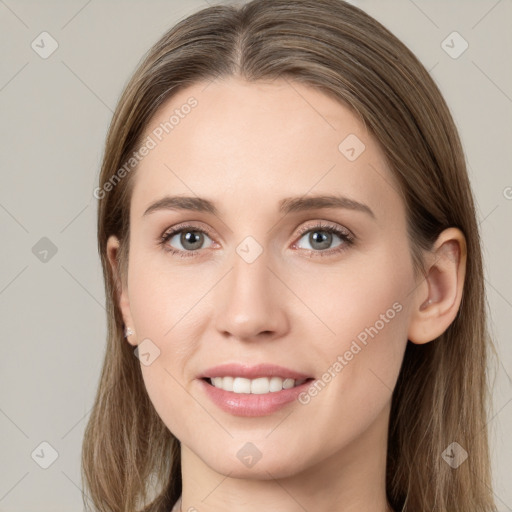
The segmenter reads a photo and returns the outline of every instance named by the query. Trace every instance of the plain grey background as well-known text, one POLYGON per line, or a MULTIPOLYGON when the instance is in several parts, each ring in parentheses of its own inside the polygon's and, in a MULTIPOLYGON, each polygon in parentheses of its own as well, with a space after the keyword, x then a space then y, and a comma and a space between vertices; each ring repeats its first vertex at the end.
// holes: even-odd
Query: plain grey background
MULTIPOLYGON (((189 14, 214 2, 161 0, 146 1, 54 0, 48 2, 0 0, 0 39, 2 54, 0 73, 1 145, 0 231, 1 236, 0 307, 2 338, 0 365, 0 512, 43 511, 79 511, 83 509, 80 486, 80 454, 83 432, 92 404, 105 347, 106 328, 102 274, 96 247, 96 200, 94 195, 106 131, 121 90, 145 52, 168 28, 189 14)), ((512 1, 353 0, 405 42, 429 70, 445 96, 460 131, 476 198, 483 242, 491 326, 499 357, 490 427, 496 501, 500 511, 512 511, 512 442, 508 434, 512 429, 512 349, 509 320, 512 312, 511 242, 512 198, 512 69, 512 1)))

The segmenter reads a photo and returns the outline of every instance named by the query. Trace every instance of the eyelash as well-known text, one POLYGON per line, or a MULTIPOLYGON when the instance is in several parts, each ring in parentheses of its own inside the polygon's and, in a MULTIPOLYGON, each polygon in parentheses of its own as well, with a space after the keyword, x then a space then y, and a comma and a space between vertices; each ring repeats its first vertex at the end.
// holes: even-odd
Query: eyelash
MULTIPOLYGON (((312 226, 305 226, 299 230, 298 236, 299 240, 306 233, 313 231, 321 231, 331 233, 337 235, 343 242, 334 248, 325 250, 301 249, 310 253, 310 257, 320 256, 321 257, 330 256, 336 253, 340 253, 346 250, 355 243, 355 237, 349 231, 327 224, 320 222, 312 226)), ((192 251, 184 251, 176 249, 168 245, 168 241, 175 235, 184 231, 188 231, 199 232, 208 235, 211 239, 213 234, 207 229, 201 228, 188 224, 183 225, 179 225, 166 232, 160 237, 158 242, 164 250, 179 257, 185 258, 194 256, 203 249, 199 249, 192 251)))

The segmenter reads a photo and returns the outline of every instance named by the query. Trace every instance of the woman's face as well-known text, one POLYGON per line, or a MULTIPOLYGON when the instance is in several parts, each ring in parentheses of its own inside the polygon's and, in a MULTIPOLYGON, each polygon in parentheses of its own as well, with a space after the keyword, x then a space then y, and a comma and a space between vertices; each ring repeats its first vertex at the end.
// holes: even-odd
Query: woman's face
POLYGON ((352 457, 357 446, 371 457, 376 446, 385 444, 390 403, 407 341, 411 310, 410 303, 415 284, 404 207, 395 181, 376 142, 351 110, 315 89, 283 80, 251 83, 232 78, 194 85, 179 92, 162 106, 149 125, 144 138, 147 148, 135 172, 131 204, 128 278, 121 300, 125 322, 137 332, 129 341, 138 346, 144 380, 152 402, 167 427, 196 457, 215 471, 235 477, 284 477, 324 462, 335 455, 352 457), (286 377, 285 388, 312 378, 297 388, 283 389, 279 377, 286 377), (203 376, 216 377, 216 388, 203 376), (228 364, 235 366, 210 371, 214 367, 228 364))

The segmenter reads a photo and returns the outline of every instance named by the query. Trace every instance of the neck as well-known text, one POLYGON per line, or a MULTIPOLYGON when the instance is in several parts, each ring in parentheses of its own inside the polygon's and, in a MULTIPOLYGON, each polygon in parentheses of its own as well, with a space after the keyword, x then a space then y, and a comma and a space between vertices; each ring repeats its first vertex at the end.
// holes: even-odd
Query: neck
POLYGON ((386 407, 376 421, 356 439, 328 457, 319 461, 296 473, 282 476, 279 468, 261 468, 256 478, 234 477, 232 472, 220 474, 206 464, 186 446, 181 445, 183 488, 181 510, 199 512, 259 512, 263 510, 278 510, 282 512, 302 512, 309 509, 318 512, 393 512, 387 503, 385 482, 386 466, 387 432, 390 408, 386 407))

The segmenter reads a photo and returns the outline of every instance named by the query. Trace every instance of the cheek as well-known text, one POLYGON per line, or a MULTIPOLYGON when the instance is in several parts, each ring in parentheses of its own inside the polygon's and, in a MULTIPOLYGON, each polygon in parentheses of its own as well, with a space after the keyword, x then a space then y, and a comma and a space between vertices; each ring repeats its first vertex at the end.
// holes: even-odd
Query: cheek
POLYGON ((413 282, 412 269, 407 251, 395 252, 390 249, 382 251, 370 261, 362 262, 359 268, 351 268, 349 272, 328 281, 323 319, 333 332, 324 338, 323 344, 311 344, 312 357, 322 373, 317 386, 318 391, 312 390, 319 396, 304 396, 304 402, 310 402, 316 418, 327 423, 345 422, 349 413, 352 423, 353 432, 364 430, 389 401, 398 376, 407 342, 409 301, 413 282))
POLYGON ((191 279, 178 267, 169 265, 161 256, 149 255, 133 250, 130 256, 128 283, 130 310, 134 322, 138 343, 142 342, 151 347, 150 352, 158 354, 148 366, 141 361, 141 370, 147 392, 157 412, 171 431, 179 438, 186 436, 187 429, 194 430, 194 424, 188 424, 189 415, 175 415, 185 403, 194 406, 186 388, 191 377, 185 370, 198 348, 200 341, 197 325, 197 315, 206 315, 204 309, 206 301, 197 302, 211 287, 206 275, 204 279, 191 279))
POLYGON ((130 255, 130 262, 128 280, 128 285, 130 304, 130 310, 137 327, 137 333, 149 338, 166 339, 180 318, 184 317, 193 305, 190 299, 200 297, 201 291, 201 282, 196 279, 192 283, 183 278, 182 271, 165 261, 165 255, 157 253, 153 254, 135 249, 130 255))
POLYGON ((315 275, 304 270, 302 279, 294 281, 294 289, 322 323, 322 326, 311 316, 309 331, 313 331, 313 324, 322 339, 322 343, 310 343, 312 348, 320 348, 323 354, 332 356, 349 349, 352 340, 358 340, 362 346, 370 346, 369 340, 382 340, 377 346, 385 349, 397 341, 403 345, 403 336, 407 322, 406 306, 411 297, 410 293, 415 285, 410 256, 406 243, 402 243, 400 248, 390 243, 365 254, 355 252, 344 264, 326 271, 322 270, 315 275))

